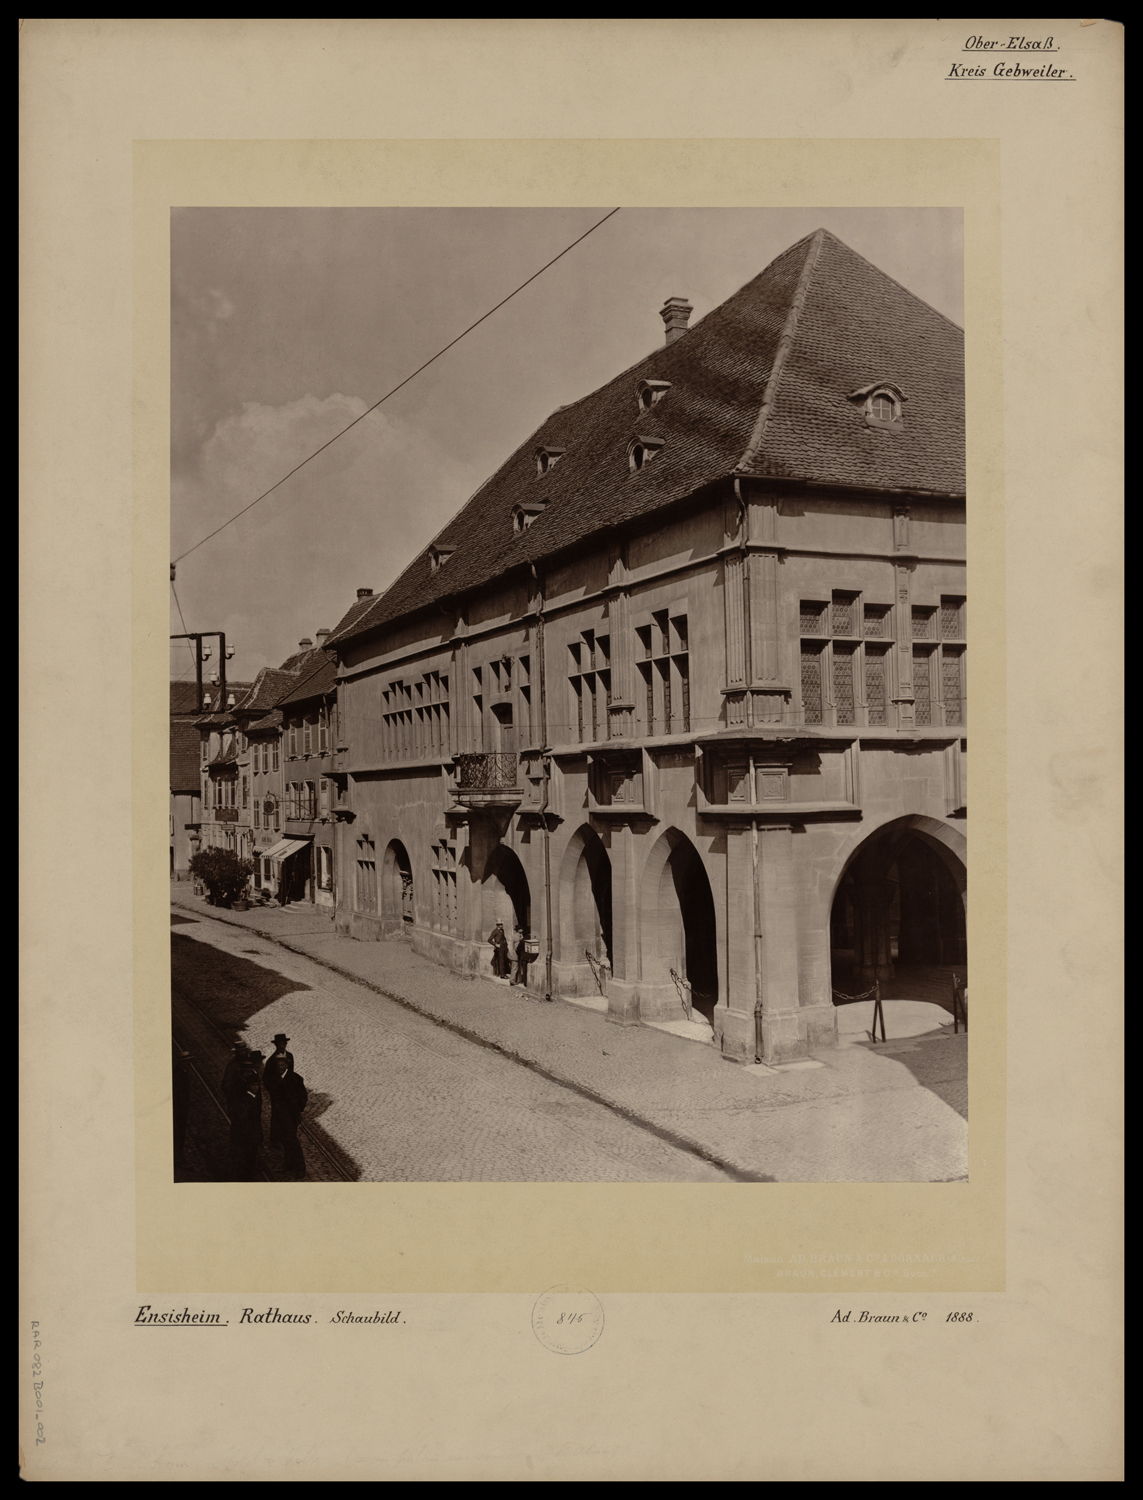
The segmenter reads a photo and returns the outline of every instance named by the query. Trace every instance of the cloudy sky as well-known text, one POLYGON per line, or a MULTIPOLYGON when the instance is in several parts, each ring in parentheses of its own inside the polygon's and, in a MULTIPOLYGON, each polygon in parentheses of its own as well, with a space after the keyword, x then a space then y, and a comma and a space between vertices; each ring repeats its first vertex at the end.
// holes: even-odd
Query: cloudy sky
MULTIPOLYGON (((622 210, 411 383, 239 520, 197 548, 200 541, 360 414, 602 217, 613 204, 597 209, 180 209, 172 212, 172 384, 171 557, 180 557, 176 587, 187 630, 224 630, 237 652, 227 670, 238 681, 280 661, 320 627, 334 627, 361 585, 380 591, 555 408, 595 389, 663 342, 660 307, 669 295, 685 295, 694 306, 692 325, 803 236, 822 225, 944 314, 963 326, 962 213, 952 209, 622 210)), ((172 644, 172 677, 194 670, 185 643, 172 644)), ((172 597, 172 633, 183 629, 172 597)))

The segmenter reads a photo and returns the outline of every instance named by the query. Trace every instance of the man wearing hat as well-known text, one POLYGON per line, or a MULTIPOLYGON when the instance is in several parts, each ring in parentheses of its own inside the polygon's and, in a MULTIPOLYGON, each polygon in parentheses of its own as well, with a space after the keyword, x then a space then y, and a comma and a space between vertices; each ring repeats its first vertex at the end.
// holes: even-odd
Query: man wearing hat
POLYGON ((304 1156, 296 1134, 308 1097, 303 1081, 295 1071, 293 1055, 287 1051, 288 1036, 278 1032, 274 1038, 275 1051, 266 1064, 263 1080, 271 1101, 271 1142, 282 1148, 284 1168, 298 1179, 304 1179, 306 1170, 304 1156))
POLYGON ((501 979, 507 979, 511 973, 510 952, 507 938, 501 921, 497 919, 488 940, 493 949, 492 967, 494 977, 501 979))

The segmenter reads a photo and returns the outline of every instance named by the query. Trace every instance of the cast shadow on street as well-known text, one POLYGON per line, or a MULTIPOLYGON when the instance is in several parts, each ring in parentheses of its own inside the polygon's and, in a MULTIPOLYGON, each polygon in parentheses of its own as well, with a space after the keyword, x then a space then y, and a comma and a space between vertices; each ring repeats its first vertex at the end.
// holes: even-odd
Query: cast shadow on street
MULTIPOLYGON (((271 1023, 259 1030, 258 1015, 285 995, 310 991, 312 987, 264 966, 179 933, 171 932, 172 1017, 176 1030, 193 1042, 194 1064, 215 1096, 221 1098, 223 1073, 239 1040, 268 1056, 274 1051, 271 1023)), ((361 1168, 329 1135, 319 1121, 335 1101, 332 1095, 314 1086, 322 1081, 310 1071, 301 1027, 295 1026, 290 1045, 299 1074, 305 1079, 309 1097, 303 1117, 303 1147, 312 1180, 360 1180, 361 1168)), ((217 1142, 212 1154, 220 1164, 223 1154, 217 1142)), ((194 920, 172 916, 172 924, 194 920)))

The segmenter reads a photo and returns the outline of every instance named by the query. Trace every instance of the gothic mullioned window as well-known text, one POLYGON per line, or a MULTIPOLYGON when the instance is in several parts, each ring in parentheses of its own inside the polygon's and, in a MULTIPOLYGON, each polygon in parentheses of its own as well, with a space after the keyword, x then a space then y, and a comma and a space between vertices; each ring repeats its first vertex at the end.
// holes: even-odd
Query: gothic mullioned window
POLYGON ((641 687, 636 706, 644 731, 648 736, 691 732, 691 712, 688 617, 681 609, 669 608, 651 613, 650 623, 636 627, 636 665, 641 687))
POLYGON ((377 911, 377 893, 375 843, 373 839, 364 835, 357 840, 357 882, 356 886, 357 910, 372 913, 377 911))
POLYGON ((799 604, 801 686, 803 721, 808 724, 825 724, 828 719, 840 726, 864 724, 882 726, 888 723, 890 644, 893 634, 891 605, 864 600, 857 591, 833 590, 827 599, 802 599, 799 604))
POLYGON ((382 742, 384 759, 388 761, 446 758, 450 752, 449 681, 448 674, 434 669, 413 680, 398 679, 390 682, 382 692, 382 742))
POLYGON ((569 681, 573 735, 581 744, 607 740, 609 733, 609 707, 611 700, 610 637, 588 629, 569 645, 569 681))
POLYGON ((457 930, 457 865, 455 845, 442 838, 432 844, 433 900, 433 925, 436 930, 454 934, 457 930))

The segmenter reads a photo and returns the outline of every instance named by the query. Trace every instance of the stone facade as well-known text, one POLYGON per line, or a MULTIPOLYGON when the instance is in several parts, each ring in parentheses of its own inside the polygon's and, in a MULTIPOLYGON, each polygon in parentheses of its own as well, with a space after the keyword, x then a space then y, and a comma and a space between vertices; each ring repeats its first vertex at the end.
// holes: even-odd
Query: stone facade
POLYGON ((821 231, 692 331, 669 327, 668 347, 611 388, 553 416, 522 464, 518 453, 386 596, 355 610, 335 631, 340 732, 330 766, 340 818, 336 927, 363 940, 406 937, 417 951, 463 972, 491 975, 494 922, 530 941, 527 989, 594 1007, 622 1025, 705 1016, 725 1056, 742 1062, 794 1060, 836 1038, 834 990, 851 993, 911 975, 964 971, 966 622, 963 396, 955 387, 960 333, 821 231), (876 335, 855 333, 845 309, 884 303, 876 335), (707 433, 711 389, 727 404, 707 433), (657 501, 639 471, 645 464, 662 490, 657 501), (496 559, 517 536, 519 561, 496 559))
POLYGON ((528 987, 552 992, 604 1009, 619 1022, 683 1017, 679 979, 690 979, 695 1008, 707 1009, 725 1053, 742 1059, 794 1057, 834 1036, 830 951, 831 909, 842 877, 866 849, 911 830, 964 870, 964 507, 920 503, 908 508, 916 549, 904 542, 898 503, 783 494, 781 487, 747 481, 719 502, 553 571, 544 593, 488 588, 466 613, 427 632, 344 644, 339 671, 344 749, 334 764, 353 815, 342 846, 337 927, 362 939, 408 935, 417 951, 469 973, 491 974, 490 930, 497 919, 537 939, 528 987), (914 647, 911 628, 959 610, 955 646, 914 647), (929 671, 924 724, 917 724, 917 672, 929 671), (940 695, 952 679, 937 654, 957 662, 956 698, 940 695), (810 622, 806 604, 822 604, 825 618, 810 622))

